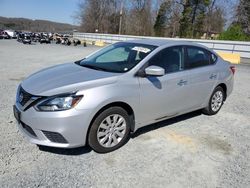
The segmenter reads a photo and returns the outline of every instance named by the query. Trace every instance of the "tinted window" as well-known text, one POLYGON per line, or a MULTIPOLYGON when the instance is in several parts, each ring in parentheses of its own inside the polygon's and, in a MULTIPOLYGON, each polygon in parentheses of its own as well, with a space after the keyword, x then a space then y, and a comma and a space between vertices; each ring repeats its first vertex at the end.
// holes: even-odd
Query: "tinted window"
POLYGON ((210 63, 210 58, 207 51, 201 48, 193 47, 187 47, 187 60, 186 64, 187 62, 186 68, 193 68, 209 65, 210 63))
POLYGON ((183 68, 183 48, 181 47, 171 47, 163 50, 158 53, 149 60, 149 66, 152 65, 160 66, 160 67, 164 68, 166 73, 176 72, 182 70, 183 68))
POLYGON ((211 53, 211 63, 214 64, 217 60, 217 56, 215 54, 211 53))

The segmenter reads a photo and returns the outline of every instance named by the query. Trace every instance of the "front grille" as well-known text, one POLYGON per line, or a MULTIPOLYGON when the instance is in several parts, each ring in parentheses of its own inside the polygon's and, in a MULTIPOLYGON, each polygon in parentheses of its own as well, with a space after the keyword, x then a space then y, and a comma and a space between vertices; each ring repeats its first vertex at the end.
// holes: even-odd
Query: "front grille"
POLYGON ((47 138, 52 142, 59 143, 68 143, 67 141, 60 133, 47 131, 42 131, 47 138))
POLYGON ((36 137, 37 137, 37 136, 33 130, 32 128, 25 124, 26 123, 21 122, 22 127, 29 133, 33 136, 36 137))
POLYGON ((36 104, 41 100, 45 98, 45 97, 33 95, 27 92, 21 87, 20 88, 18 92, 17 98, 16 102, 17 101, 22 107, 24 111, 25 111, 36 104))
POLYGON ((21 87, 20 86, 19 96, 18 94, 18 99, 19 103, 23 106, 32 98, 32 95, 27 92, 21 87))

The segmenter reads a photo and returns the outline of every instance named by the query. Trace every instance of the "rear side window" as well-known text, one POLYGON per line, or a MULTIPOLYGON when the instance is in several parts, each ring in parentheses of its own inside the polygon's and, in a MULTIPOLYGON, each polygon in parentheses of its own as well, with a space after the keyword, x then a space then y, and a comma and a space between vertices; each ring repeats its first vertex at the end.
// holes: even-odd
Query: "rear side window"
POLYGON ((187 56, 186 67, 187 69, 199 67, 205 66, 210 64, 210 56, 207 50, 201 48, 195 47, 187 47, 187 56))
POLYGON ((210 54, 211 60, 211 64, 215 64, 215 63, 217 60, 217 56, 214 54, 210 52, 211 56, 210 54))

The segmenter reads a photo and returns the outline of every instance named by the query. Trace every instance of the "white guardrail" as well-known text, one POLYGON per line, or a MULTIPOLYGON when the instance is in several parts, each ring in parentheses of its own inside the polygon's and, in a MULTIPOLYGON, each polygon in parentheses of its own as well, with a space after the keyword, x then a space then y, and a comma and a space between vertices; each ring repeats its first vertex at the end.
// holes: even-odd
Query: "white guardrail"
POLYGON ((250 42, 233 41, 213 40, 208 40, 192 39, 174 38, 154 37, 137 36, 127 35, 104 34, 94 33, 86 33, 74 32, 73 35, 74 38, 77 38, 81 40, 92 41, 102 41, 106 43, 114 43, 120 41, 130 40, 141 39, 164 39, 176 41, 185 41, 196 42, 214 50, 219 52, 223 52, 238 53, 243 58, 250 58, 250 42))

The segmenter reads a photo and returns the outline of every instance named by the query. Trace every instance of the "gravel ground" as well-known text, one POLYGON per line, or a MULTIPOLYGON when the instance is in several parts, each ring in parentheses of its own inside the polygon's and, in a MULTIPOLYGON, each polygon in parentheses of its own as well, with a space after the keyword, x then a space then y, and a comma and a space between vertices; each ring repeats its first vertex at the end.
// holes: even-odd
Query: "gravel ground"
POLYGON ((0 187, 131 187, 232 187, 243 188, 250 187, 250 83, 250 66, 238 65, 235 77, 235 87, 233 93, 228 99, 226 103, 218 114, 212 117, 203 115, 199 112, 195 112, 152 125, 148 126, 137 131, 125 146, 114 152, 106 154, 97 154, 88 147, 67 150, 46 147, 40 148, 27 142, 17 129, 12 112, 12 107, 15 97, 16 88, 20 81, 32 73, 42 68, 56 64, 77 60, 98 49, 97 47, 73 47, 51 44, 24 45, 13 40, 0 40, 0 91, 1 95, 0 104, 0 187))

